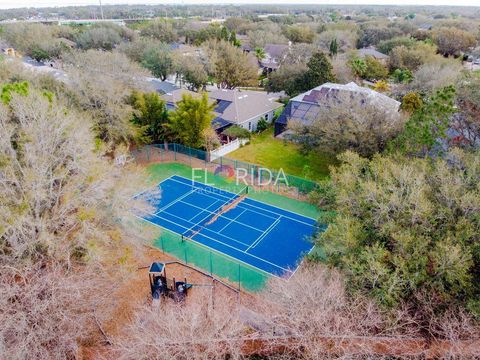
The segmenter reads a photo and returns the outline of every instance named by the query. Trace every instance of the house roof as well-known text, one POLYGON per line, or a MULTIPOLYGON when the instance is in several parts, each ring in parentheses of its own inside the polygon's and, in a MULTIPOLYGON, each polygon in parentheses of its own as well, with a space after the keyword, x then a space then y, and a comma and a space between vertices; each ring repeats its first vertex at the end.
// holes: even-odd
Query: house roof
POLYGON ((275 97, 265 92, 258 91, 217 89, 209 92, 209 98, 217 100, 217 105, 215 111, 219 117, 231 123, 238 124, 242 123, 248 120, 262 115, 278 108, 282 106, 282 104, 276 102, 275 97))
POLYGON ((271 58, 276 59, 281 59, 285 54, 289 47, 288 45, 280 44, 266 44, 264 48, 265 53, 271 58))
POLYGON ((178 89, 178 88, 174 90, 164 94, 164 95, 160 97, 169 104, 175 104, 180 101, 182 100, 182 96, 185 94, 189 94, 194 98, 202 96, 200 95, 202 94, 185 89, 178 89))
POLYGON ((357 96, 358 98, 373 101, 384 107, 386 107, 398 109, 401 103, 387 96, 369 88, 358 86, 355 82, 351 82, 347 84, 326 83, 299 95, 291 99, 291 101, 295 101, 313 104, 319 104, 324 99, 334 96, 340 92, 351 93, 357 96))
POLYGON ((149 81, 151 85, 158 93, 163 94, 170 93, 176 90, 181 89, 172 83, 167 81, 161 81, 157 79, 153 78, 149 78, 149 81))
POLYGON ((386 60, 389 59, 389 56, 382 53, 373 48, 360 48, 362 49, 358 49, 358 55, 362 58, 367 56, 371 56, 375 58, 376 59, 386 60))
POLYGON ((76 47, 76 43, 74 41, 67 39, 63 37, 59 37, 61 38, 58 38, 59 42, 63 43, 67 46, 72 48, 76 47))
MULTIPOLYGON (((345 84, 326 83, 299 95, 291 99, 289 103, 276 122, 285 126, 290 119, 298 120, 306 124, 310 123, 317 118, 319 113, 323 109, 321 105, 329 99, 338 99, 339 102, 343 101, 339 95, 342 93, 351 95, 342 99, 347 99, 356 100, 362 103, 369 102, 380 109, 397 112, 401 103, 385 95, 364 87, 359 86, 353 82, 345 84)), ((345 106, 345 103, 338 103, 338 106, 345 106)))

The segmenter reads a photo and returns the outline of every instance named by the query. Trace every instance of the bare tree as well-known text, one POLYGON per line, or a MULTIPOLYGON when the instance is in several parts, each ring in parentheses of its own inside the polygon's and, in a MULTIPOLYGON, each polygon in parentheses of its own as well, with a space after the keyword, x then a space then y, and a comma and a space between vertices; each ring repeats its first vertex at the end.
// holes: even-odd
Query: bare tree
POLYGON ((9 95, 7 104, 1 103, 0 108, 0 263, 0 323, 0 347, 2 354, 11 359, 38 358, 67 359, 75 356, 80 341, 94 331, 92 320, 95 308, 102 303, 104 315, 108 315, 108 298, 111 293, 106 274, 111 270, 111 265, 125 263, 142 243, 137 240, 143 228, 135 225, 130 212, 132 206, 145 210, 150 208, 142 199, 135 200, 131 197, 140 188, 146 187, 142 173, 132 166, 127 171, 108 162, 95 148, 90 119, 85 113, 64 105, 50 93, 41 92, 30 87, 26 94, 17 90, 25 86, 4 87, 9 95), (98 267, 104 265, 105 273, 98 267))
POLYGON ((71 359, 77 357, 80 344, 85 341, 97 341, 97 332, 95 320, 97 306, 102 306, 101 315, 106 316, 110 315, 107 308, 112 309, 114 304, 109 297, 109 293, 112 289, 106 277, 102 278, 90 268, 80 267, 69 270, 57 265, 42 266, 38 264, 26 267, 12 267, 0 264, 0 283, 2 287, 0 294, 0 351, 2 358, 15 360, 26 359, 71 359))
POLYGON ((131 122, 133 111, 127 100, 133 89, 143 90, 142 81, 138 81, 149 73, 128 59, 125 54, 90 50, 85 52, 77 52, 68 55, 64 58, 70 86, 77 93, 81 107, 90 113, 94 122, 94 128, 98 137, 107 145, 107 150, 111 149, 120 144, 128 144, 138 136, 139 129, 133 126, 131 122))
POLYGON ((143 306, 137 310, 136 315, 131 324, 127 328, 123 337, 119 338, 114 347, 114 356, 119 359, 224 359, 228 357, 238 360, 242 334, 244 334, 244 327, 240 321, 238 305, 234 303, 223 302, 216 304, 215 309, 210 308, 200 300, 196 299, 185 305, 175 303, 170 300, 164 300, 160 307, 143 306))

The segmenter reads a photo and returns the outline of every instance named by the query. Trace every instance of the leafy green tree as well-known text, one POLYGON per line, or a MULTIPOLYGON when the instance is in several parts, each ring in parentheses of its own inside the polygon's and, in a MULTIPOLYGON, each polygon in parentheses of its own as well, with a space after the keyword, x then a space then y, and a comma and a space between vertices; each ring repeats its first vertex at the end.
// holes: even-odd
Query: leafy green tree
POLYGON ((388 74, 388 71, 386 67, 379 61, 373 57, 371 56, 366 56, 365 59, 365 63, 366 67, 364 75, 364 78, 370 80, 381 80, 387 78, 388 74))
POLYGON ((397 68, 392 74, 392 77, 396 83, 408 83, 412 81, 413 80, 413 76, 412 72, 408 69, 401 69, 397 68))
POLYGON ((309 89, 305 85, 305 81, 306 75, 308 68, 303 64, 285 64, 276 71, 272 72, 268 74, 268 80, 265 87, 268 91, 273 92, 277 92, 284 91, 290 96, 294 96, 309 89))
POLYGON ((266 56, 265 50, 264 49, 260 47, 256 47, 255 50, 255 55, 258 60, 263 60, 266 56))
POLYGON ((188 94, 183 95, 181 100, 177 105, 177 109, 169 117, 168 128, 171 130, 174 137, 183 144, 195 148, 200 148, 204 146, 204 139, 203 135, 206 129, 211 126, 211 122, 214 117, 213 111, 215 107, 215 103, 210 103, 207 94, 203 93, 200 99, 196 99, 188 94))
POLYGON ((380 80, 385 79, 388 75, 388 71, 386 67, 382 63, 371 56, 366 56, 364 59, 356 58, 350 60, 349 64, 354 74, 358 77, 369 80, 380 80))
POLYGON ((229 42, 230 40, 230 34, 227 28, 222 26, 220 34, 220 39, 218 40, 223 40, 229 42))
POLYGON ((12 97, 12 93, 16 93, 25 96, 27 96, 29 91, 29 83, 25 81, 21 82, 9 83, 2 85, 0 95, 0 99, 5 105, 9 104, 12 97))
POLYGON ((398 37, 387 40, 381 41, 377 46, 377 50, 383 53, 388 55, 393 49, 394 48, 398 46, 404 46, 408 48, 412 47, 416 42, 416 40, 412 38, 408 37, 398 37))
POLYGON ((241 44, 240 40, 237 39, 235 31, 232 30, 230 33, 230 40, 231 44, 235 46, 236 47, 240 47, 241 45, 241 44))
POLYGON ((168 123, 168 113, 165 102, 162 100, 156 92, 146 93, 142 93, 137 91, 133 91, 130 101, 135 111, 133 117, 132 122, 143 130, 141 139, 143 143, 156 143, 163 142, 166 138, 168 130, 165 125, 168 123))
POLYGON ((359 39, 357 44, 358 48, 367 47, 371 45, 376 45, 381 41, 390 39, 402 35, 401 30, 397 28, 382 26, 373 26, 370 24, 365 24, 364 28, 362 28, 359 39))
POLYGON ((173 61, 169 50, 166 45, 157 48, 154 47, 147 50, 144 54, 142 64, 143 66, 151 71, 153 75, 161 79, 161 80, 165 80, 173 71, 173 61))
POLYGON ((423 101, 421 97, 418 93, 414 92, 409 92, 402 98, 401 109, 407 113, 412 114, 420 109, 423 105, 423 101))
POLYGON ((419 109, 414 112, 406 123, 404 131, 395 139, 391 145, 392 149, 399 150, 405 153, 424 156, 428 155, 430 151, 440 144, 440 140, 446 138, 446 131, 449 125, 450 117, 455 111, 454 103, 455 97, 455 89, 452 85, 438 91, 426 101, 419 109))
POLYGON ((323 52, 318 52, 313 54, 307 64, 308 69, 305 75, 304 79, 303 88, 306 90, 314 88, 327 82, 334 82, 335 78, 332 66, 330 62, 323 52))
POLYGON ((32 58, 38 61, 44 61, 49 59, 50 57, 50 55, 47 50, 44 49, 39 47, 36 47, 31 50, 30 54, 32 58))
POLYGON ((261 132, 267 129, 269 125, 267 121, 263 117, 258 121, 256 129, 257 132, 261 132))
POLYGON ((350 59, 349 64, 353 72, 357 77, 362 78, 364 77, 366 72, 367 68, 365 61, 359 58, 355 58, 351 60, 350 59))
POLYGON ((79 47, 85 50, 88 49, 96 49, 111 50, 118 44, 122 41, 120 34, 115 29, 107 27, 92 27, 82 32, 77 36, 76 41, 79 47))
POLYGON ((204 64, 199 58, 191 56, 183 56, 182 54, 174 53, 173 60, 174 64, 174 68, 178 78, 185 82, 189 90, 194 91, 199 91, 203 89, 206 85, 208 81, 208 74, 204 64))
POLYGON ((338 51, 338 46, 337 39, 335 38, 330 42, 329 49, 329 53, 330 57, 335 57, 337 55, 338 51))
POLYGON ((287 27, 284 32, 286 37, 291 41, 295 43, 312 43, 313 40, 315 36, 315 34, 310 27, 297 25, 293 25, 287 27))
POLYGON ((141 29, 140 34, 145 37, 153 38, 165 43, 172 43, 178 39, 178 35, 173 27, 172 22, 164 19, 159 19, 149 23, 141 29))
POLYGON ((234 125, 229 127, 223 131, 223 134, 231 138, 243 138, 247 139, 251 137, 251 133, 247 130, 244 128, 237 125, 234 125))
POLYGON ((352 152, 345 153, 339 157, 343 164, 332 170, 328 194, 320 195, 318 200, 324 208, 329 206, 336 211, 336 216, 331 220, 327 230, 318 236, 318 246, 324 250, 326 262, 343 270, 347 278, 349 291, 365 293, 375 298, 381 305, 394 306, 406 302, 417 311, 418 307, 434 305, 434 312, 450 304, 463 304, 474 312, 479 310, 480 283, 478 279, 480 268, 480 252, 477 245, 480 240, 480 219, 476 211, 472 211, 480 202, 480 196, 477 190, 480 171, 478 160, 480 153, 469 153, 456 148, 449 153, 447 158, 426 159, 401 156, 376 156, 369 161, 352 152), (426 294, 430 301, 416 301, 420 293, 426 294))
POLYGON ((233 89, 239 86, 253 86, 258 84, 257 66, 251 63, 247 55, 240 49, 225 41, 210 41, 206 43, 206 49, 209 56, 209 67, 210 75, 215 78, 217 84, 220 88, 233 89))

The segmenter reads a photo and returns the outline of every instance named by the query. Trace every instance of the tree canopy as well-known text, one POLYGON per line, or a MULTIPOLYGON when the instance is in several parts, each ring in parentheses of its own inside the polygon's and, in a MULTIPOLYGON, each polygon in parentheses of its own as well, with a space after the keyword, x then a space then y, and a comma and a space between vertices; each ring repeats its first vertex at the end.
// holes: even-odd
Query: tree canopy
POLYGON ((177 109, 170 115, 168 127, 172 132, 173 136, 181 143, 187 146, 195 148, 200 148, 204 146, 204 139, 205 130, 211 126, 211 122, 214 117, 213 110, 215 107, 215 103, 210 103, 207 94, 203 93, 201 97, 197 99, 188 94, 184 94, 181 101, 177 105, 177 109))
POLYGON ((456 149, 449 153, 446 158, 428 159, 376 155, 371 161, 351 152, 341 155, 342 166, 332 171, 330 189, 320 197, 336 211, 336 215, 325 232, 318 237, 318 244, 325 252, 325 261, 342 269, 347 276, 351 291, 368 292, 384 305, 395 306, 404 301, 415 303, 415 298, 423 292, 436 308, 458 302, 465 304, 474 312, 480 313, 478 298, 480 287, 475 279, 480 269, 480 253, 478 248, 480 225, 478 214, 480 201, 478 186, 478 180, 480 176, 479 153, 469 153, 456 149))

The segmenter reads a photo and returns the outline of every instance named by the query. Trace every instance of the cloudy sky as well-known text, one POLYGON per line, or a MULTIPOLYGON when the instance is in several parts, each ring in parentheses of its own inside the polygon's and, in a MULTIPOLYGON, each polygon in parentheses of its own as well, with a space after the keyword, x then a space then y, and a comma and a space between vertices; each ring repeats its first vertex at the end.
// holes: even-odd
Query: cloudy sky
MULTIPOLYGON (((450 0, 301 0, 297 3, 320 4, 373 4, 406 5, 410 4, 417 5, 448 5, 471 6, 479 6, 479 0, 458 0, 454 1, 450 0)), ((167 3, 198 4, 202 3, 215 4, 250 4, 254 3, 281 4, 291 4, 297 2, 293 0, 203 0, 181 0, 177 1, 141 0, 103 0, 103 4, 163 4, 167 3)), ((0 0, 0 9, 24 7, 68 6, 73 5, 85 5, 98 4, 98 0, 0 0)))

